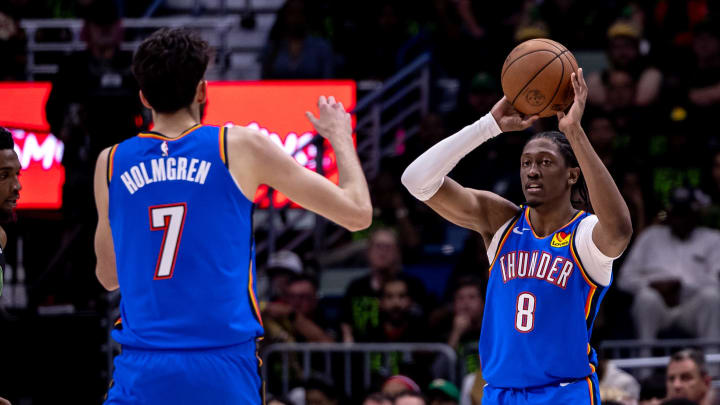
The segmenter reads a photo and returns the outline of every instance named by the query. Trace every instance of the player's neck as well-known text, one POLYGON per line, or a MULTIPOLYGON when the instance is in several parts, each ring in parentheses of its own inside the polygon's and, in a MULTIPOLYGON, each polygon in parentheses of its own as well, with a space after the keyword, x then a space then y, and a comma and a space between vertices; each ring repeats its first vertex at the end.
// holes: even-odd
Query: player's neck
POLYGON ((160 133, 167 137, 172 138, 178 137, 187 130, 200 122, 200 117, 192 112, 192 106, 188 108, 184 108, 173 113, 158 113, 153 110, 153 122, 154 124, 153 131, 160 133))
POLYGON ((529 217, 534 231, 540 236, 544 237, 556 231, 568 223, 575 215, 576 211, 568 200, 567 204, 560 204, 546 203, 539 206, 530 208, 529 217))

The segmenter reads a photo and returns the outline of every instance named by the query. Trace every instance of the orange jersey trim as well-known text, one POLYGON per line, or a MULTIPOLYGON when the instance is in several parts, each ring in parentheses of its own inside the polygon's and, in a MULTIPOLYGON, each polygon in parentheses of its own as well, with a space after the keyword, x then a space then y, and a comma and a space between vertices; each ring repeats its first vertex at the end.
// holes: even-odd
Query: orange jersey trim
POLYGON ((122 323, 122 319, 120 318, 118 318, 115 322, 113 326, 117 326, 117 325, 122 323))
POLYGON ((510 225, 505 231, 505 234, 499 244, 496 252, 491 264, 490 264, 489 268, 489 272, 491 272, 491 270, 499 255, 501 251, 503 246, 512 230, 519 220, 521 216, 517 216, 517 217, 510 225))
POLYGON ((227 165, 226 148, 225 144, 226 142, 226 135, 227 129, 228 128, 224 127, 220 129, 219 134, 219 150, 221 159, 225 165, 227 165))
POLYGON ((589 389, 590 401, 590 405, 595 405, 594 400, 594 394, 593 390, 592 383, 589 377, 587 377, 586 380, 588 384, 589 389))
POLYGON ((116 150, 118 146, 118 144, 114 144, 116 145, 112 146, 109 152, 108 161, 107 175, 107 179, 108 185, 112 179, 113 169, 114 155, 116 150))
POLYGON ((175 138, 170 138, 160 134, 156 133, 145 132, 138 134, 139 137, 144 138, 150 138, 160 140, 169 141, 173 141, 178 140, 189 134, 202 126, 202 124, 197 124, 184 131, 182 134, 175 138))
POLYGON ((538 236, 534 229, 534 228, 529 218, 529 207, 527 207, 524 214, 525 216, 526 221, 528 224, 534 236, 538 239, 544 239, 555 234, 558 231, 566 227, 576 220, 578 217, 584 213, 585 212, 581 210, 567 223, 554 232, 551 233, 544 237, 542 237, 538 236))
POLYGON ((574 233, 573 233, 571 246, 570 251, 576 264, 577 264, 585 281, 589 285, 590 289, 588 296, 586 300, 585 310, 586 320, 589 318, 592 300, 597 289, 597 285, 589 278, 585 271, 581 262, 578 258, 574 248, 574 233))
POLYGON ((253 275, 252 266, 253 262, 251 259, 249 267, 249 277, 248 290, 249 294, 255 314, 262 327, 264 326, 262 320, 257 301, 254 291, 253 286, 253 275))

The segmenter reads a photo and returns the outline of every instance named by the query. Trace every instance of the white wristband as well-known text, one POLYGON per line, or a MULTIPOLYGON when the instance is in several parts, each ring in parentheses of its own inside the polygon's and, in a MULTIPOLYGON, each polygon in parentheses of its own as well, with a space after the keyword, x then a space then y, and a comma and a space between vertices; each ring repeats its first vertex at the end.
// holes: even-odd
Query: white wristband
POLYGON ((442 185, 445 177, 456 165, 460 159, 486 141, 498 135, 502 132, 491 113, 488 113, 476 122, 463 128, 455 134, 441 141, 429 149, 410 164, 403 174, 401 180, 410 193, 421 201, 425 201, 431 198, 439 189, 442 185))

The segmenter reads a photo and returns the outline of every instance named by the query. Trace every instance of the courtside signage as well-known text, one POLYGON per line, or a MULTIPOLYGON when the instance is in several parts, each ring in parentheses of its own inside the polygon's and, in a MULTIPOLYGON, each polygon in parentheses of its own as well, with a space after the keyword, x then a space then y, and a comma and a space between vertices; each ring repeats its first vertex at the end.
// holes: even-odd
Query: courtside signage
MULTIPOLYGON (((208 87, 208 100, 203 121, 205 124, 223 126, 249 126, 259 130, 290 155, 312 138, 315 130, 305 116, 305 111, 309 111, 317 115, 317 100, 320 95, 332 95, 349 110, 354 108, 356 101, 356 86, 354 81, 336 80, 326 81, 270 81, 248 82, 209 82, 208 87)), ((322 162, 324 176, 337 184, 338 174, 335 155, 326 140, 322 162)), ((314 145, 309 145, 296 152, 294 157, 297 162, 310 170, 317 171, 316 163, 317 149, 314 145)), ((261 186, 257 192, 255 200, 259 208, 267 208, 270 203, 267 186, 261 186)), ((279 192, 275 192, 273 201, 276 208, 288 205, 298 207, 279 192)))
POLYGON ((61 163, 64 150, 64 144, 51 133, 45 115, 45 106, 52 84, 45 82, 1 82, 0 87, 0 126, 4 126, 12 132, 17 153, 21 164, 21 180, 23 188, 17 205, 17 209, 43 209, 56 210, 62 206, 62 188, 65 178, 65 171, 61 163))

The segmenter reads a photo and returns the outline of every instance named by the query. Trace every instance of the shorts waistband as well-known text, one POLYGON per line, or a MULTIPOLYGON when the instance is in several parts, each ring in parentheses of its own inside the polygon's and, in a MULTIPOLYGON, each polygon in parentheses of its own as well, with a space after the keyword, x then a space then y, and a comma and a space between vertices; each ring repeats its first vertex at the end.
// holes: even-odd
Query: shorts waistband
POLYGON ((165 353, 200 352, 229 351, 240 351, 245 352, 249 350, 256 350, 260 337, 232 345, 215 347, 185 348, 147 348, 125 345, 121 345, 122 351, 131 352, 146 352, 165 353))

